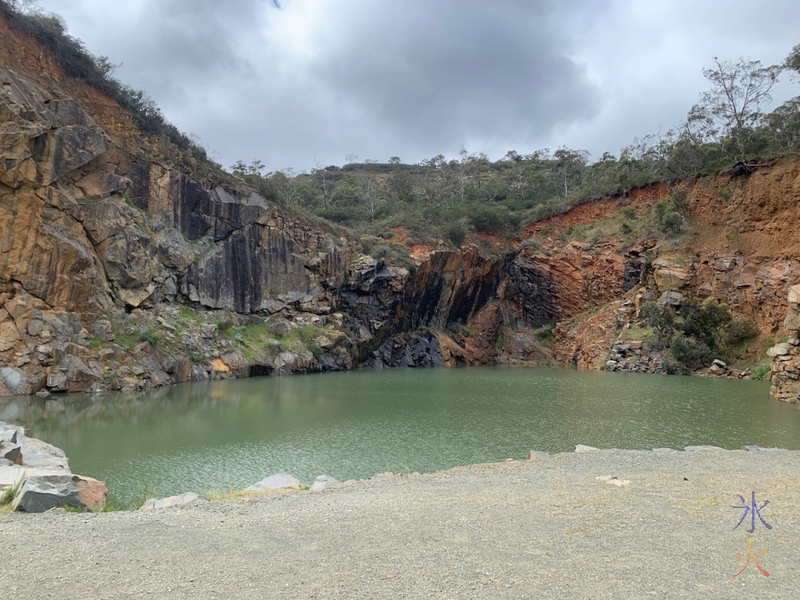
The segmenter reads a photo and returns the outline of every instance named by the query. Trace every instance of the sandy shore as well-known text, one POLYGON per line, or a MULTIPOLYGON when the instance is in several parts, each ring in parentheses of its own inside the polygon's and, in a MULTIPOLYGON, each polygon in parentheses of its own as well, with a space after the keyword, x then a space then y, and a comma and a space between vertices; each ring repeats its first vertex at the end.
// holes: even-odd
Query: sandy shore
POLYGON ((605 450, 522 461, 464 467, 428 475, 380 477, 321 493, 302 492, 276 493, 179 509, 98 514, 0 515, 0 589, 7 598, 721 598, 800 598, 800 452, 648 451, 605 450), (752 512, 734 529, 745 511, 732 505, 751 504, 753 491, 759 508, 753 534, 749 534, 752 512), (750 536, 754 553, 741 576, 733 577, 746 563, 750 536))

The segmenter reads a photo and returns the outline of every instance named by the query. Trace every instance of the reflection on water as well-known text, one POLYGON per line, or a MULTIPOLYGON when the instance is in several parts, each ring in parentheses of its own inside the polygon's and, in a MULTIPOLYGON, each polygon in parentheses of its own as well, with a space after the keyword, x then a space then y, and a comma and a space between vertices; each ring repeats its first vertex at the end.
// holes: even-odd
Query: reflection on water
POLYGON ((527 450, 568 451, 579 443, 600 447, 645 448, 711 444, 733 449, 748 444, 800 449, 800 410, 769 398, 767 383, 542 369, 474 369, 390 370, 254 379, 179 386, 146 393, 18 399, 0 402, 0 419, 31 427, 34 435, 65 449, 74 471, 106 480, 113 498, 124 503, 146 493, 165 495, 187 491, 240 489, 274 472, 290 472, 306 483, 323 473, 342 479, 365 477, 384 470, 428 472, 457 465, 524 457, 527 450))

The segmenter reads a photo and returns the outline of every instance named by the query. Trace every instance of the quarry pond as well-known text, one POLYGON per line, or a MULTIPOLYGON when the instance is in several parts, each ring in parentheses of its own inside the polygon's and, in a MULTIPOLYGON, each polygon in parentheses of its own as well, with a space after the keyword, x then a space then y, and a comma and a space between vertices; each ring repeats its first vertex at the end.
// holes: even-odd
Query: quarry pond
POLYGON ((323 473, 341 480, 368 477, 380 472, 431 472, 459 465, 524 458, 529 449, 557 452, 571 451, 577 443, 603 448, 644 449, 708 444, 734 450, 746 445, 800 449, 800 409, 769 397, 769 383, 689 377, 640 375, 539 368, 469 368, 461 369, 372 370, 277 378, 259 378, 177 386, 144 393, 13 398, 0 402, 0 419, 31 428, 33 435, 66 450, 73 471, 107 481, 110 499, 126 505, 146 496, 163 496, 189 491, 204 493, 241 489, 275 472, 291 473, 306 485, 323 473))

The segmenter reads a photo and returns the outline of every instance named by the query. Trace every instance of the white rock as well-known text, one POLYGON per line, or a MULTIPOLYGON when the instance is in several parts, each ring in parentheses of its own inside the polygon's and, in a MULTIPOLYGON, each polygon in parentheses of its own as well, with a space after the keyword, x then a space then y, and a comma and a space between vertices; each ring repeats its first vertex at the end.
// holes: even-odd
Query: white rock
POLYGON ((322 475, 317 477, 314 483, 310 488, 310 491, 315 492, 319 492, 337 487, 341 484, 334 478, 326 475, 322 475))
POLYGON ((158 499, 148 499, 140 508, 140 510, 147 510, 179 507, 202 504, 208 501, 194 492, 187 492, 179 495, 158 499))
POLYGON ((588 452, 595 451, 598 449, 597 448, 590 446, 579 444, 575 446, 575 453, 583 453, 588 452))
POLYGON ((290 475, 282 473, 278 473, 270 476, 246 488, 245 491, 265 491, 286 489, 301 490, 301 484, 297 479, 290 475))
POLYGON ((597 476, 595 479, 611 485, 614 485, 619 487, 631 485, 629 480, 623 480, 618 478, 614 476, 597 476))
POLYGON ((767 354, 768 356, 773 357, 788 355, 791 350, 790 344, 786 343, 780 343, 768 349, 767 354))

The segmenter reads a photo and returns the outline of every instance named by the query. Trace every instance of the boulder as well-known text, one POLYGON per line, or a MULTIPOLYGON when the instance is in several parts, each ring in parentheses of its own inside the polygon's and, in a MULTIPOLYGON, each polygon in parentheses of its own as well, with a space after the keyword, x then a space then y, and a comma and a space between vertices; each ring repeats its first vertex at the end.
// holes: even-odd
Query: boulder
POLYGON ((261 491, 282 490, 286 489, 293 490, 297 490, 301 489, 301 485, 299 481, 291 475, 280 473, 270 476, 246 488, 245 491, 261 491))
POLYGON ((102 373, 98 373, 89 368, 85 363, 75 356, 67 355, 62 360, 61 367, 66 373, 66 389, 70 392, 82 392, 88 390, 96 382, 102 378, 102 373))
POLYGON ((588 452, 595 451, 598 449, 597 448, 590 446, 578 444, 575 447, 574 453, 583 453, 588 452))
POLYGON ((10 367, 2 367, 0 370, 0 397, 4 396, 23 395, 30 395, 39 391, 45 385, 45 375, 43 370, 39 369, 35 369, 31 371, 23 371, 10 367))
POLYGON ((679 307, 683 304, 684 298, 682 294, 678 292, 672 291, 665 291, 660 297, 657 302, 659 306, 664 307, 662 306, 669 305, 675 307, 679 307))
POLYGON ((788 296, 788 300, 790 304, 796 304, 794 305, 800 304, 800 285, 794 285, 789 289, 788 296))
POLYGON ((181 507, 203 504, 209 501, 193 492, 187 492, 179 495, 158 499, 149 499, 141 506, 139 510, 146 510, 181 507))
POLYGON ((699 445, 695 446, 688 446, 684 447, 684 451, 687 452, 710 451, 724 451, 724 449, 720 447, 709 445, 699 445))
POLYGON ((23 459, 20 445, 12 445, 8 446, 0 444, 0 459, 4 459, 15 465, 23 465, 23 459))
POLYGON ((784 321, 784 328, 788 331, 800 331, 800 313, 793 311, 791 307, 784 321))
POLYGON ((773 357, 784 356, 790 354, 791 349, 791 345, 787 343, 780 343, 768 349, 767 354, 768 356, 773 357))
POLYGON ((69 474, 52 474, 27 477, 13 501, 13 510, 21 512, 38 513, 62 506, 68 506, 95 511, 101 511, 105 505, 108 490, 104 483, 92 478, 69 474))
POLYGON ((106 342, 112 342, 115 338, 111 323, 106 320, 99 320, 93 324, 91 329, 93 337, 98 340, 106 342))
POLYGON ((4 352, 13 348, 22 340, 21 336, 14 322, 8 321, 0 323, 0 352, 4 352))
POLYGON ((310 488, 310 491, 315 492, 319 492, 340 486, 340 482, 339 482, 334 478, 326 475, 322 475, 317 477, 315 481, 310 488))
POLYGON ((549 456, 549 452, 533 450, 530 450, 527 455, 527 460, 532 460, 538 458, 545 458, 549 456))

